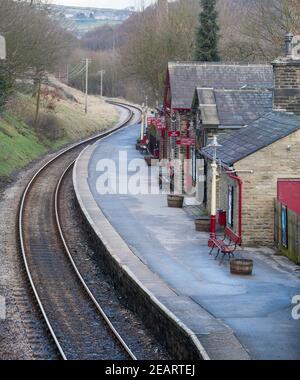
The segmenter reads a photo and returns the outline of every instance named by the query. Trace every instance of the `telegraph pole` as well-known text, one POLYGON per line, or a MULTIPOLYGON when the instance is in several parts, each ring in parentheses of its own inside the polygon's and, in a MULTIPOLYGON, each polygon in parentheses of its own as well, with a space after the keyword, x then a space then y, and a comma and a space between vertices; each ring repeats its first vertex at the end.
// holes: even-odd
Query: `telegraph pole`
POLYGON ((86 74, 86 78, 85 95, 85 112, 87 115, 88 109, 88 83, 89 71, 89 67, 90 59, 86 58, 85 61, 86 69, 85 67, 86 74))
POLYGON ((101 82, 101 90, 100 94, 101 92, 101 97, 103 97, 103 75, 105 74, 105 70, 101 70, 97 73, 99 74, 101 79, 100 78, 101 82))
POLYGON ((5 60, 6 58, 6 41, 4 37, 5 36, 0 35, 0 60, 5 60))
POLYGON ((69 84, 69 64, 66 64, 66 83, 69 84))

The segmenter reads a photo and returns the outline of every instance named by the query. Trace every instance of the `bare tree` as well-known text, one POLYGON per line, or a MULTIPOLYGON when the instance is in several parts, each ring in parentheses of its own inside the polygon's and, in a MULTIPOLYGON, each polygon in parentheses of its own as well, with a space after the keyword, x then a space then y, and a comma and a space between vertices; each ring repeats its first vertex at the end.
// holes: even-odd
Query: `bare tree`
MULTIPOLYGON (((232 9, 229 15, 223 8, 223 17, 220 18, 226 31, 223 35, 222 47, 223 55, 227 58, 251 61, 268 61, 273 59, 282 53, 283 36, 288 32, 292 32, 299 35, 300 29, 300 0, 253 0, 242 3, 233 10, 232 3, 227 9, 232 9)), ((229 0, 223 0, 223 5, 229 0)))
POLYGON ((37 99, 35 126, 38 119, 40 96, 40 91, 42 82, 47 76, 47 72, 54 70, 55 66, 70 54, 71 49, 74 42, 74 37, 62 28, 54 16, 50 15, 48 8, 44 6, 44 2, 40 1, 34 2, 22 1, 16 2, 12 0, 2 0, 0 4, 0 33, 6 37, 8 54, 6 62, 1 63, 0 67, 2 76, 12 85, 17 78, 33 79, 34 83, 33 97, 35 95, 37 99))
POLYGON ((127 36, 125 42, 121 48, 121 58, 125 76, 132 79, 142 81, 145 86, 149 86, 149 92, 154 94, 154 98, 161 98, 163 94, 164 83, 166 74, 167 62, 170 60, 187 60, 192 59, 194 51, 194 32, 196 27, 199 10, 199 4, 198 0, 179 0, 174 3, 170 3, 168 13, 163 9, 161 15, 161 11, 157 5, 148 8, 128 20, 123 29, 127 36))

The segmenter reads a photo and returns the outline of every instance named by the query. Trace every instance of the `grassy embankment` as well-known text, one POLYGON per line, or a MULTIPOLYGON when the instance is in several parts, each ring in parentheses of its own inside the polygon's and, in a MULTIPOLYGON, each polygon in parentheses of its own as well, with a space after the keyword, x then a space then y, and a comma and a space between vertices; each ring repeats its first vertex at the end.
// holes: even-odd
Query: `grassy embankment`
POLYGON ((118 120, 118 115, 115 109, 98 98, 91 96, 89 98, 89 113, 85 116, 84 109, 84 98, 82 93, 76 90, 70 88, 55 81, 56 90, 59 94, 59 101, 55 101, 55 110, 49 110, 45 101, 42 101, 42 104, 38 127, 33 129, 33 124, 35 105, 35 101, 30 94, 25 91, 19 92, 9 104, 6 111, 0 117, 0 183, 8 180, 12 173, 22 168, 32 161, 46 153, 57 149, 67 144, 105 129, 109 127, 118 120))

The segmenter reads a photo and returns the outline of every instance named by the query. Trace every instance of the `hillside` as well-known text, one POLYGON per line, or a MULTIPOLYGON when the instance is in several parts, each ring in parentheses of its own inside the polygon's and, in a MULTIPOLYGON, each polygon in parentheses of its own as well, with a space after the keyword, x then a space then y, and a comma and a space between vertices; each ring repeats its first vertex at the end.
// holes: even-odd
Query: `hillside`
POLYGON ((108 9, 85 7, 76 7, 57 5, 52 5, 48 6, 57 14, 58 14, 63 23, 68 22, 76 35, 79 38, 89 31, 97 27, 105 25, 117 25, 122 23, 134 13, 132 8, 127 8, 122 10, 116 9, 108 9))
POLYGON ((16 96, 11 100, 7 111, 0 116, 0 184, 8 180, 14 171, 20 169, 47 152, 55 150, 67 144, 105 129, 109 127, 117 120, 118 116, 114 108, 97 97, 89 96, 89 112, 87 117, 84 112, 84 98, 82 93, 78 91, 68 87, 53 79, 52 84, 47 90, 54 90, 58 95, 56 102, 55 111, 49 112, 47 100, 42 101, 42 105, 38 128, 32 128, 32 122, 35 108, 34 99, 22 87, 22 92, 18 92, 16 96))

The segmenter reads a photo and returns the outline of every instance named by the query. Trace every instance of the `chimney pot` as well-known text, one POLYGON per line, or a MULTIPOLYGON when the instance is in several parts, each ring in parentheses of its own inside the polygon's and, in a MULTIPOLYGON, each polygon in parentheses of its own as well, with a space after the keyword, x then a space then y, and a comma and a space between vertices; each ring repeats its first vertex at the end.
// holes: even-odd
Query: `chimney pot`
POLYGON ((293 34, 289 32, 285 36, 285 56, 291 58, 292 56, 292 48, 293 34))

